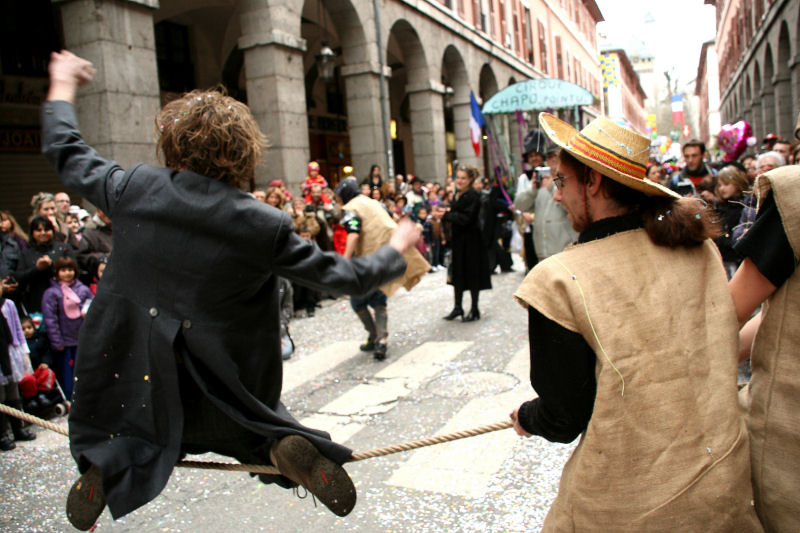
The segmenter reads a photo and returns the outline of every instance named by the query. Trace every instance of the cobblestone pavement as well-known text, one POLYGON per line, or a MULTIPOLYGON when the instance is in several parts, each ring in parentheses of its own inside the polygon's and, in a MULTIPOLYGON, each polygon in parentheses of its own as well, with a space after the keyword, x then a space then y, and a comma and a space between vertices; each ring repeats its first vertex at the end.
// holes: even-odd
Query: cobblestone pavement
MULTIPOLYGON (((298 350, 285 366, 284 403, 304 424, 329 430, 335 439, 360 451, 505 420, 514 406, 534 396, 528 377, 526 312, 511 299, 522 278, 522 264, 515 263, 516 272, 492 276, 494 290, 481 292, 482 320, 472 323, 448 322, 441 319, 452 307, 452 289, 446 285, 444 271, 429 274, 410 294, 402 290, 389 301, 390 344, 387 361, 377 362, 357 349, 365 334, 345 298, 324 300, 313 318, 296 318, 289 326, 298 350)), ((261 484, 247 474, 177 468, 162 494, 148 505, 114 522, 107 510, 98 521, 96 532, 339 531, 388 532, 501 532, 538 530, 556 492, 561 469, 574 445, 552 444, 538 438, 522 439, 509 429, 485 435, 347 465, 358 491, 358 502, 352 514, 340 519, 309 497, 302 499, 285 489, 261 484)), ((0 456, 0 531, 25 533, 73 531, 64 515, 65 496, 77 473, 65 437, 36 427, 38 438, 0 456)), ((191 459, 226 460, 209 454, 191 459)))

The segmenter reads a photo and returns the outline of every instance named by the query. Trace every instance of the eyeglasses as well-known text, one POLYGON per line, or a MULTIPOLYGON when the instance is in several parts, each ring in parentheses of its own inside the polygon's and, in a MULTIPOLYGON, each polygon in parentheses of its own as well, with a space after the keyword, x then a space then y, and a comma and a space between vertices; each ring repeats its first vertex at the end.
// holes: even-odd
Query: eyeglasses
POLYGON ((564 182, 567 178, 567 176, 559 175, 557 177, 553 178, 553 181, 556 186, 557 189, 561 190, 564 186, 564 182))

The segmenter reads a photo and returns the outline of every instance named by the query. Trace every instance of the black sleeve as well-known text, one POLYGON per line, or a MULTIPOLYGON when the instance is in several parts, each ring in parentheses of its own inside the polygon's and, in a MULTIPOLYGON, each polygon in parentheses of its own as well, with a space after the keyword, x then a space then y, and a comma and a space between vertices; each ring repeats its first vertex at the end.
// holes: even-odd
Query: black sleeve
POLYGON ((580 334, 570 331, 547 318, 533 308, 529 306, 529 331, 531 370, 531 382, 539 397, 531 401, 523 403, 518 412, 519 422, 528 433, 541 436, 550 441, 566 443, 572 442, 585 430, 592 415, 596 391, 595 354, 580 334))
POLYGON ((760 206, 754 222, 750 228, 735 245, 734 249, 743 257, 749 257, 760 271, 774 286, 779 287, 793 274, 797 264, 797 260, 786 235, 779 212, 772 191, 770 191, 760 206))
POLYGON ((362 223, 361 219, 355 212, 351 211, 344 211, 341 219, 340 223, 348 234, 354 233, 361 234, 362 223))

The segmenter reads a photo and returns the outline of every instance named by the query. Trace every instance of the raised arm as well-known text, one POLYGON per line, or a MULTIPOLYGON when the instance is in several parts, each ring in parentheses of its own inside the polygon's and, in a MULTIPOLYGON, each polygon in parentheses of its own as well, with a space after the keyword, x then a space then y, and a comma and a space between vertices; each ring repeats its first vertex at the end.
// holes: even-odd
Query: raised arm
POLYGON ((95 72, 91 63, 67 51, 52 52, 49 66, 50 86, 42 112, 42 149, 45 156, 56 169, 64 185, 86 198, 113 218, 113 208, 123 187, 125 171, 114 162, 105 159, 83 141, 73 106, 78 89, 90 82, 95 72))

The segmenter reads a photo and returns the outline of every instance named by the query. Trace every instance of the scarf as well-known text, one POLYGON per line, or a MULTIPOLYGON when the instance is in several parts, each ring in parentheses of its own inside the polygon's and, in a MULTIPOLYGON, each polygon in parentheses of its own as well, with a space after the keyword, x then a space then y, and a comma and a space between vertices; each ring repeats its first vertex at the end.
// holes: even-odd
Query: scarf
POLYGON ((58 281, 59 285, 61 288, 63 296, 63 307, 65 315, 70 319, 76 319, 81 318, 80 299, 76 293, 71 288, 69 283, 62 281, 58 281))

